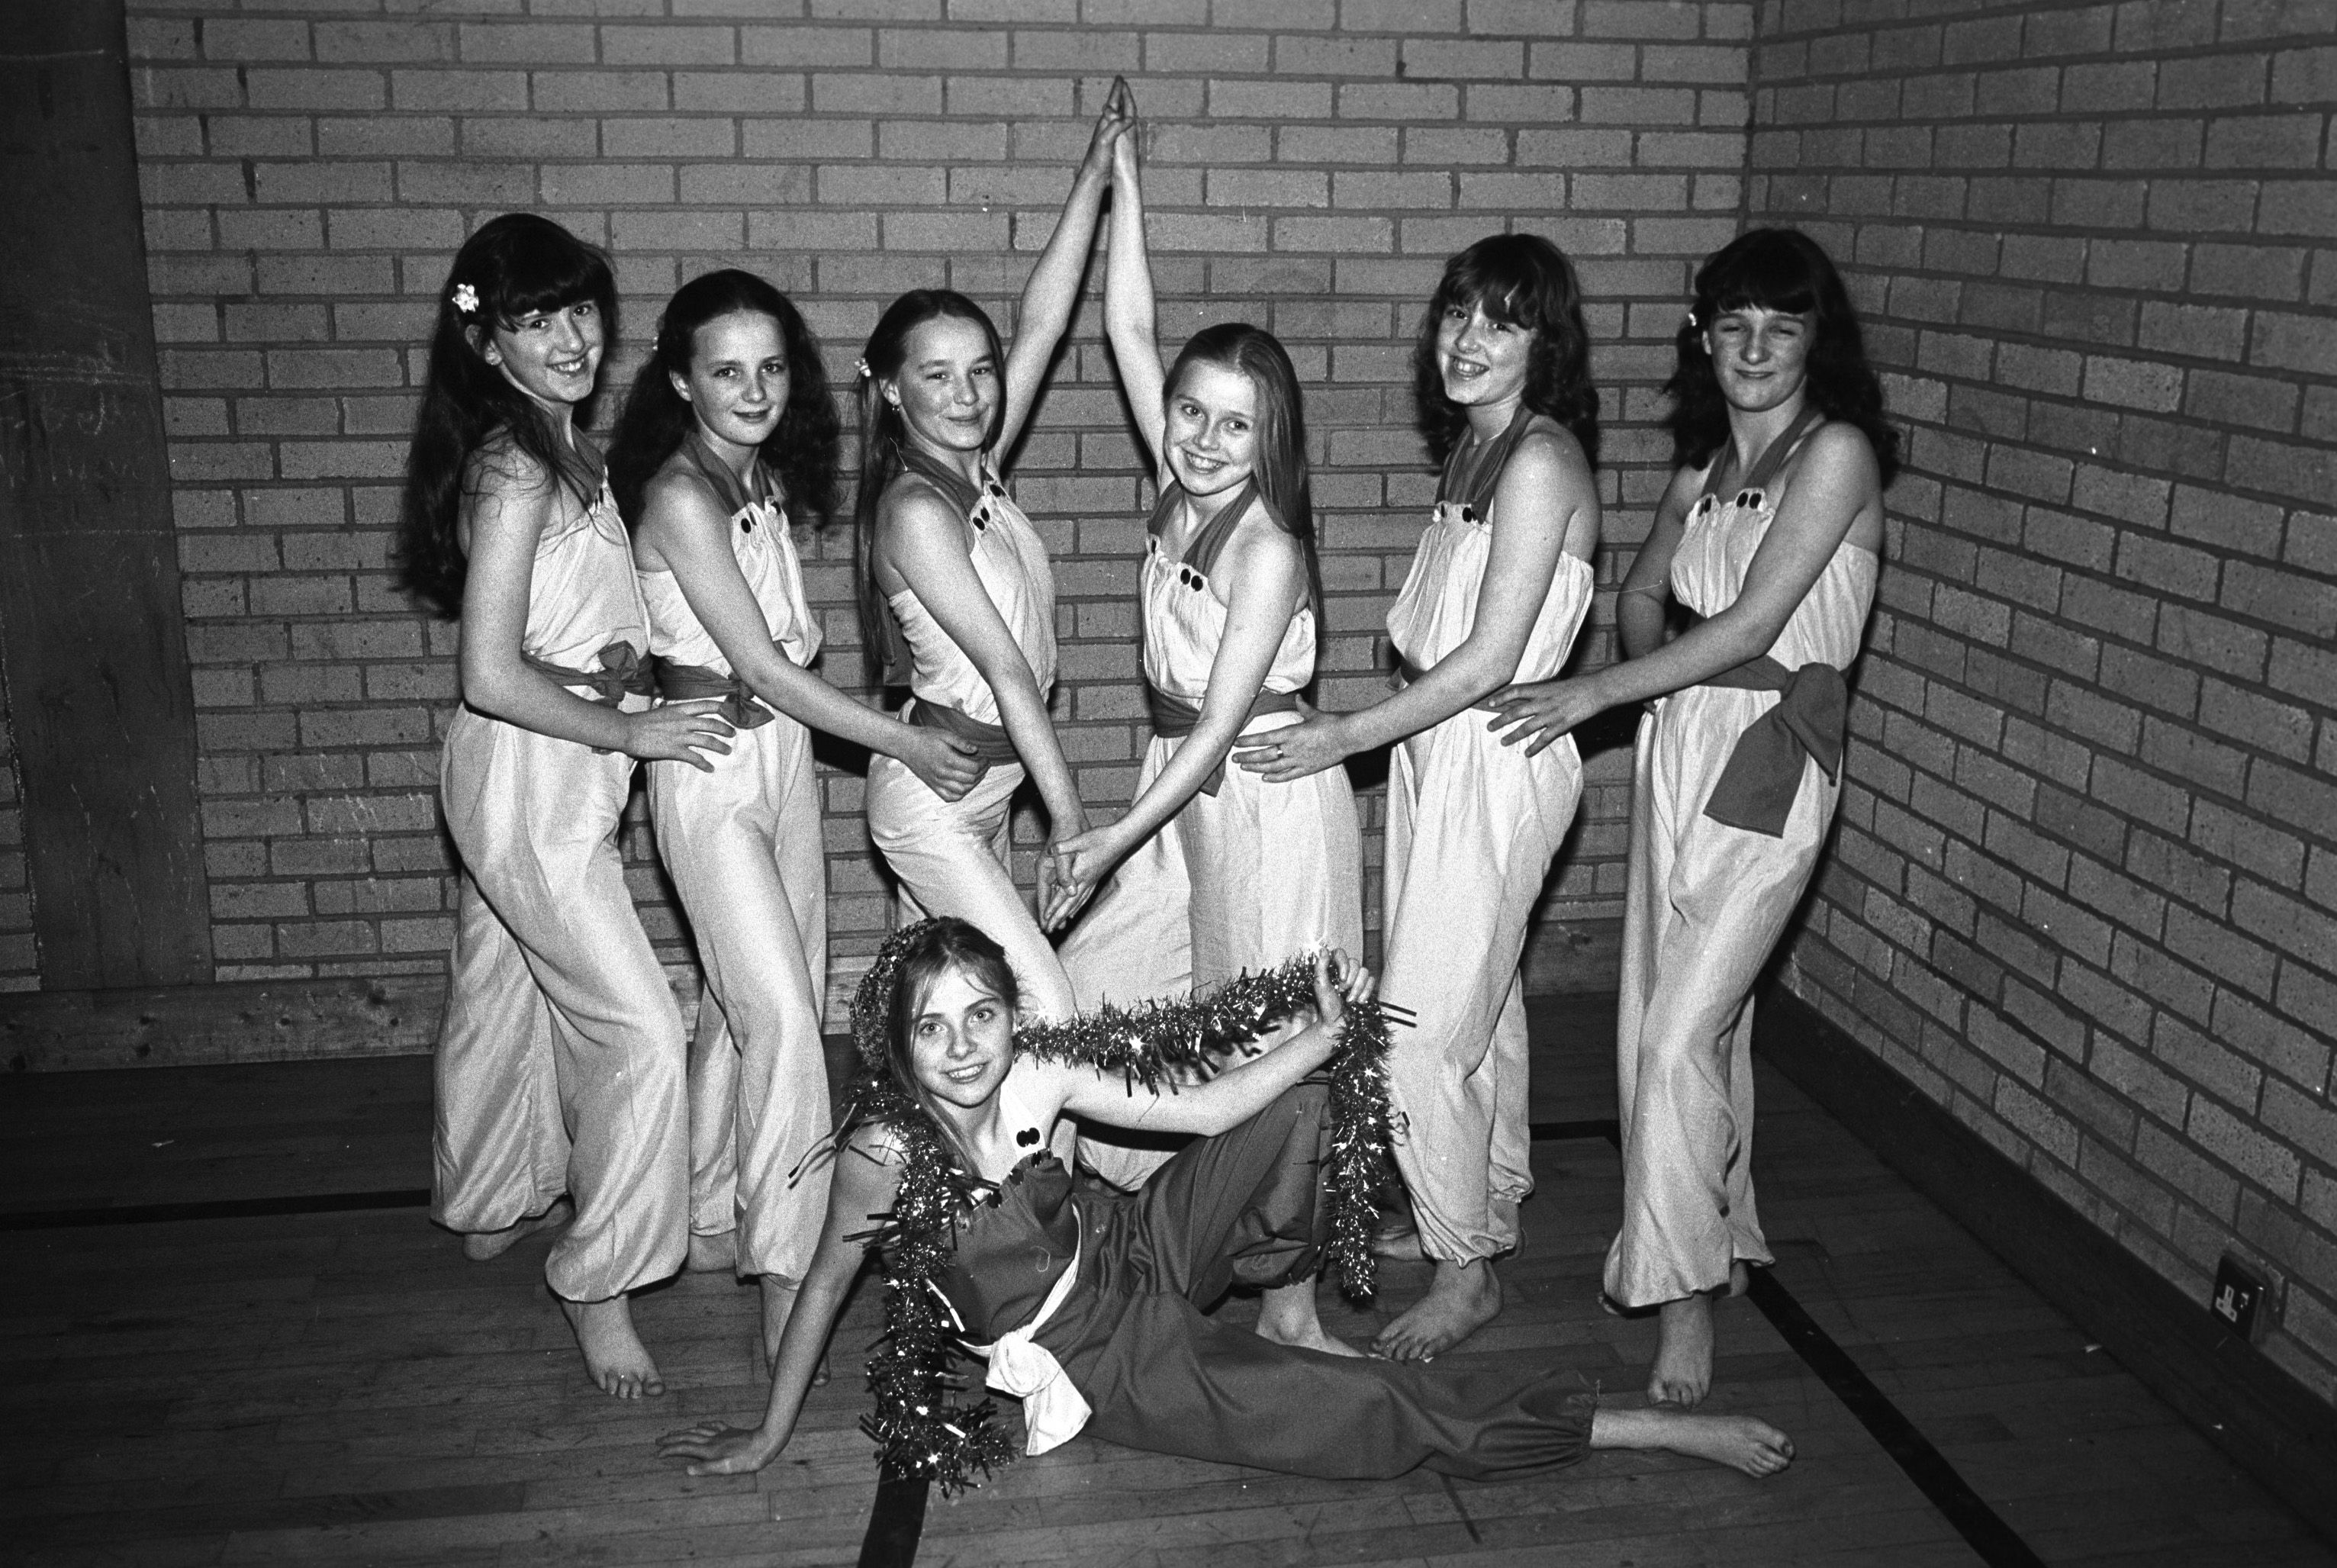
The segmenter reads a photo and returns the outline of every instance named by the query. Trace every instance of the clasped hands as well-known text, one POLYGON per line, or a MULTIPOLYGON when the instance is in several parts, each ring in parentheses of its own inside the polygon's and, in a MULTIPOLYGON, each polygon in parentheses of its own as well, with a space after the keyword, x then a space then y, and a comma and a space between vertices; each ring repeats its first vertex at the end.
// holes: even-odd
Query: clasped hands
POLYGON ((1041 930, 1051 933, 1063 929, 1093 896, 1106 876, 1125 852, 1111 827, 1106 827, 1049 841, 1038 863, 1038 903, 1041 930))

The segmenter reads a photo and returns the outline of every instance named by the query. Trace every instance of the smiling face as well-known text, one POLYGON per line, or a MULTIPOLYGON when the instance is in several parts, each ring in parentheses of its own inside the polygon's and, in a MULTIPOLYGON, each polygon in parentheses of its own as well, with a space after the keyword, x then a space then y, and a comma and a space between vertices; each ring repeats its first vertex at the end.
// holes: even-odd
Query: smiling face
POLYGON ((1783 312, 1749 305, 1717 313, 1704 332, 1705 346, 1712 360, 1722 394, 1732 408, 1744 413, 1758 413, 1784 406, 1801 391, 1806 380, 1808 353, 1815 334, 1812 315, 1783 312))
POLYGON ((741 457, 768 438, 787 407, 790 384, 786 344, 779 322, 760 312, 737 311, 709 319, 694 333, 689 373, 670 377, 675 391, 690 406, 702 434, 725 456, 741 457))
POLYGON ((1258 445, 1258 392, 1250 377, 1235 368, 1204 359, 1188 364, 1166 397, 1165 451, 1173 475, 1189 495, 1204 496, 1218 494, 1241 484, 1256 470, 1258 445))
POLYGON ((1014 1008, 961 965, 953 964, 937 974, 915 1004, 910 1025, 909 1056, 918 1085, 937 1103, 970 1112, 980 1109, 996 1094, 1013 1062, 1014 1008))
POLYGON ((588 299, 523 316, 508 325, 496 323, 480 341, 480 354, 518 388, 549 408, 568 409, 592 397, 604 348, 605 325, 597 305, 588 299))
POLYGON ((1521 399, 1530 371, 1530 356, 1540 332, 1488 316, 1481 300, 1447 305, 1439 321, 1436 341, 1436 362, 1446 397, 1464 407, 1488 407, 1521 399))
POLYGON ((1002 369, 993 357, 987 333, 975 322, 953 316, 938 316, 919 324, 908 335, 901 370, 882 390, 887 401, 901 411, 911 439, 938 454, 978 453, 987 446, 1000 407, 1002 369))

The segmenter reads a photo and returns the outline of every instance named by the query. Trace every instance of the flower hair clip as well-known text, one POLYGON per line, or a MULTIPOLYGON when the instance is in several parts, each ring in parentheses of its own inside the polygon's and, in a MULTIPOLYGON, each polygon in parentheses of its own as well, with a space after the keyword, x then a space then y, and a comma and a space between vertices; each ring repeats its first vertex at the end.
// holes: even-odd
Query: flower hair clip
POLYGON ((475 312, 480 305, 476 289, 469 282, 455 286, 450 297, 451 302, 458 313, 467 316, 475 312))
POLYGON ((865 358, 862 357, 856 359, 855 368, 856 376, 861 378, 867 378, 874 375, 865 358))

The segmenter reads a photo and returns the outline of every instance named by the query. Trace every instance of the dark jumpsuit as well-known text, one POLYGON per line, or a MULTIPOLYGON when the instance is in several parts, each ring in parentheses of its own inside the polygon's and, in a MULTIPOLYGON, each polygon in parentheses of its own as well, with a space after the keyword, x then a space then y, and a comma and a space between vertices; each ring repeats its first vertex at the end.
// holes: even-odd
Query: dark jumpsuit
POLYGON ((1029 1321, 1079 1246, 1079 1283, 1035 1336, 1093 1408, 1087 1432, 1131 1447, 1326 1478, 1390 1478, 1422 1465, 1471 1479, 1514 1478, 1571 1464, 1586 1451, 1596 1400, 1572 1374, 1509 1366, 1465 1368, 1342 1357, 1278 1344, 1202 1313, 1234 1282, 1266 1288, 1311 1277, 1317 1266, 1319 1157, 1327 1129, 1325 1090, 1302 1083, 1241 1126, 1184 1148, 1133 1195, 1076 1179, 1049 1152, 1029 1157, 960 1226, 953 1261, 937 1280, 973 1342, 987 1343, 1029 1321))

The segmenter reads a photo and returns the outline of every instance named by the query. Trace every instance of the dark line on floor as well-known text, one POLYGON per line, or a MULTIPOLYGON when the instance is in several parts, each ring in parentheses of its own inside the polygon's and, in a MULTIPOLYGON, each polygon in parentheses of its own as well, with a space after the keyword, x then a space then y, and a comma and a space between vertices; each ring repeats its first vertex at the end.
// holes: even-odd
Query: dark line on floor
POLYGON ((925 1479, 885 1476, 879 1479, 857 1563, 859 1568, 913 1568, 918 1550, 931 1484, 925 1479))
POLYGON ((1472 1544, 1483 1544, 1483 1537, 1468 1511, 1450 1475, 1440 1474, 1439 1478, 1472 1544))
MULTIPOLYGON (((1845 1351, 1807 1312, 1769 1268, 1751 1269, 1748 1297, 1786 1342, 1990 1568, 2043 1568, 2042 1561, 1970 1485, 1845 1351)), ((1534 1141, 1602 1138, 1620 1148, 1619 1122, 1613 1119, 1531 1123, 1534 1141)))
POLYGON ((1752 1269, 1749 1298, 1940 1512, 1991 1568, 2042 1568, 2042 1561, 1970 1486, 1941 1454, 1808 1313, 1768 1268, 1752 1269))
POLYGON ((1602 1139, 1611 1143, 1619 1142, 1619 1122, 1613 1118, 1555 1122, 1540 1122, 1529 1123, 1531 1141, 1541 1142, 1602 1139))
POLYGON ((0 1213, 0 1232, 293 1215, 425 1207, 432 1197, 427 1188, 231 1200, 0 1213))

